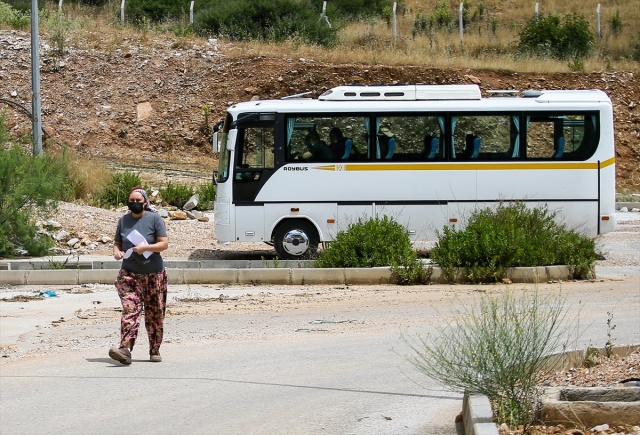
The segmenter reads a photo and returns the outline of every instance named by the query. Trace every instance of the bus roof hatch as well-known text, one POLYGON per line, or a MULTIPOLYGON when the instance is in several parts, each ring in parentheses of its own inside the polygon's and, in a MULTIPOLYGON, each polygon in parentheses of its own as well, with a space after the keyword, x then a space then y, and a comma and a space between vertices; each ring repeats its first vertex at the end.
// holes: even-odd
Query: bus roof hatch
POLYGON ((384 86, 359 86, 341 86, 328 90, 319 97, 318 100, 338 101, 376 100, 379 101, 391 100, 395 101, 438 100, 481 100, 481 93, 478 85, 406 85, 384 86))

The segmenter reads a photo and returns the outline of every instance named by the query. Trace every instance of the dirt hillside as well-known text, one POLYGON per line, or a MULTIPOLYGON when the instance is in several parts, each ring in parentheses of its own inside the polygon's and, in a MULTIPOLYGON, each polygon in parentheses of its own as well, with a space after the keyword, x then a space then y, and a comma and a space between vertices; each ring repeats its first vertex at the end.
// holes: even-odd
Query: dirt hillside
MULTIPOLYGON (((308 91, 317 96, 328 88, 343 84, 384 84, 405 83, 442 84, 479 83, 483 91, 495 89, 602 89, 610 95, 615 107, 618 189, 640 190, 640 82, 633 72, 609 71, 594 73, 539 74, 460 69, 434 69, 422 66, 389 67, 382 65, 329 64, 302 58, 270 58, 238 54, 229 46, 222 46, 212 40, 184 41, 169 39, 148 39, 143 42, 126 40, 110 51, 67 49, 63 55, 54 57, 45 39, 41 39, 41 95, 43 124, 56 141, 73 146, 79 153, 95 156, 112 156, 117 159, 158 158, 173 161, 203 162, 211 166, 212 157, 202 106, 210 105, 209 126, 221 118, 229 104, 253 98, 276 98, 308 91)), ((29 108, 31 104, 30 39, 28 32, 0 31, 0 98, 8 98, 29 108)), ((9 128, 16 132, 30 133, 31 124, 25 114, 11 105, 0 102, 0 110, 7 110, 9 128)))

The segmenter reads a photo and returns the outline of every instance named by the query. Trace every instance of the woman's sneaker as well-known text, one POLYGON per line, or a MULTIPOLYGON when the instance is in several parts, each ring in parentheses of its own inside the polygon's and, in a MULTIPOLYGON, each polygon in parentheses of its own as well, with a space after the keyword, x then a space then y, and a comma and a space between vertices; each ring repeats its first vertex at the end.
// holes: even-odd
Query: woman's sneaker
POLYGON ((153 362, 161 362, 162 360, 162 358, 158 351, 150 354, 150 361, 153 362))
POLYGON ((131 365, 131 353, 129 349, 125 347, 119 348, 113 348, 109 349, 109 356, 113 359, 125 365, 131 365))

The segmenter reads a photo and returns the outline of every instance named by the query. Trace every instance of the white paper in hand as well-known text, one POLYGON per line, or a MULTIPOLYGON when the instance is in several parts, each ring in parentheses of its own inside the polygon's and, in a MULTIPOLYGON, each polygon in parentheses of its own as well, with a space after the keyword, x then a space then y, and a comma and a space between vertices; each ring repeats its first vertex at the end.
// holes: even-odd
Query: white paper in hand
MULTIPOLYGON (((144 246, 149 244, 144 237, 144 236, 135 229, 127 235, 127 239, 136 246, 144 246)), ((147 258, 152 255, 152 251, 144 251, 143 254, 144 257, 147 258)), ((132 249, 129 249, 125 254, 124 258, 128 258, 131 255, 132 249)))

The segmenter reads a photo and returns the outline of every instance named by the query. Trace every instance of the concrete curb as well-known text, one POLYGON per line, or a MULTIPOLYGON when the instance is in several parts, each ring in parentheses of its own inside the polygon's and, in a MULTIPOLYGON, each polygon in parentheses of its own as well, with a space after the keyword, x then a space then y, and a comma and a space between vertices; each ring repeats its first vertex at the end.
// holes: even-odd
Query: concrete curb
MULTIPOLYGON (((205 268, 195 267, 187 267, 183 264, 166 264, 169 284, 268 284, 285 285, 342 284, 346 285, 367 284, 394 284, 394 277, 389 267, 328 269, 310 268, 306 267, 290 268, 260 267, 205 268)), ((99 268, 89 268, 84 263, 77 268, 61 269, 42 269, 34 270, 30 263, 11 263, 5 268, 0 269, 0 285, 74 285, 94 283, 109 284, 115 281, 120 266, 119 262, 113 262, 115 267, 102 268, 106 265, 101 264, 99 268)), ((507 276, 513 283, 538 283, 571 279, 569 268, 565 266, 545 266, 547 267, 514 268, 507 270, 507 276)), ((434 267, 431 282, 441 282, 441 271, 439 267, 434 267)))
POLYGON ((621 208, 625 207, 629 210, 636 209, 640 209, 640 202, 616 202, 616 210, 620 210, 621 208))
MULTIPOLYGON (((464 431, 465 435, 499 435, 498 427, 494 422, 493 412, 488 396, 476 394, 471 394, 465 391, 463 398, 462 411, 464 431)), ((546 362, 550 367, 553 366, 562 370, 582 365, 589 353, 595 350, 602 355, 606 354, 604 349, 589 348, 583 351, 577 350, 561 353, 551 355, 546 358, 546 362)), ((611 349, 612 354, 620 356, 626 356, 640 349, 640 345, 621 345, 616 346, 611 349)), ((620 410, 622 414, 627 411, 636 412, 640 408, 640 404, 625 404, 620 410)), ((551 403, 555 406, 560 402, 552 401, 547 398, 547 403, 551 403)), ((555 416, 557 414, 551 412, 548 405, 546 412, 555 416)), ((559 415, 565 416, 570 414, 560 412, 559 415)), ((563 405, 569 409, 572 405, 563 405)), ((555 389, 549 394, 556 394, 555 389)), ((558 390, 562 390, 561 386, 558 390)))
POLYGON ((493 411, 489 400, 487 396, 465 392, 463 398, 463 408, 462 415, 465 435, 498 435, 498 428, 494 422, 493 411))

